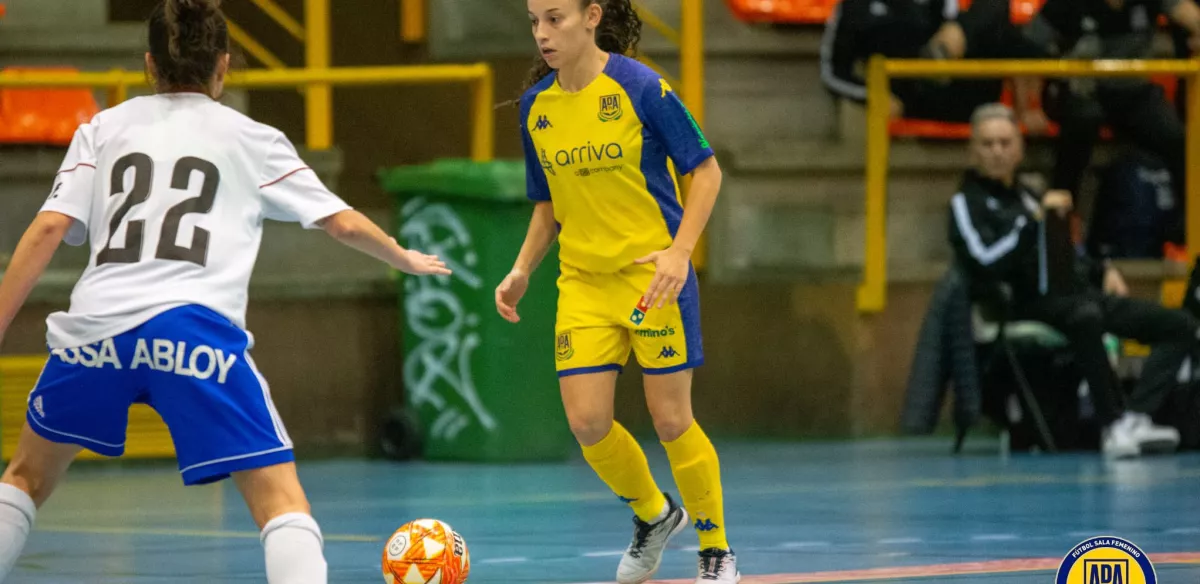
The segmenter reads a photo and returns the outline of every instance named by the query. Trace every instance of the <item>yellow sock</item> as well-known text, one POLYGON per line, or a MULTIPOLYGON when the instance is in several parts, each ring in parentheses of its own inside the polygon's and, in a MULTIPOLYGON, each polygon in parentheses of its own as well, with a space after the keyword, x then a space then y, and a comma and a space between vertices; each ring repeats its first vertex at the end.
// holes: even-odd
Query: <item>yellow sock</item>
POLYGON ((723 498, 717 453, 711 442, 696 422, 685 433, 674 441, 663 443, 672 467, 674 477, 685 507, 694 520, 693 525, 698 534, 701 549, 717 548, 728 549, 724 520, 723 498))
POLYGON ((644 453, 630 433, 620 424, 615 421, 608 435, 595 445, 582 447, 584 457, 599 476, 621 500, 629 504, 637 516, 644 521, 651 522, 660 516, 666 504, 665 496, 657 486, 652 476, 644 453))

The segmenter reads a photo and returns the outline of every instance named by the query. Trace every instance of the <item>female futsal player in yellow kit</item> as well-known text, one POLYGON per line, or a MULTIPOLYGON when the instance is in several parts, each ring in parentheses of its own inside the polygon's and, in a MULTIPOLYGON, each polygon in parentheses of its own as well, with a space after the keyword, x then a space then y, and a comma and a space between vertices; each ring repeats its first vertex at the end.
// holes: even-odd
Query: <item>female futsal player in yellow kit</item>
POLYGON ((698 584, 735 584, 741 578, 726 538, 719 464, 715 448, 693 418, 691 400, 692 370, 703 363, 697 281, 689 259, 709 218, 720 187, 721 171, 706 138, 669 85, 649 68, 626 56, 636 49, 642 25, 629 0, 528 0, 529 15, 540 56, 519 106, 530 196, 536 203, 528 234, 512 270, 496 290, 497 311, 510 322, 520 321, 516 308, 532 274, 557 236, 561 266, 556 332, 556 357, 562 397, 571 428, 592 468, 634 512, 635 534, 617 570, 620 584, 639 584, 650 579, 659 566, 668 539, 692 525, 701 539, 698 584), (646 399, 687 510, 677 505, 655 485, 643 452, 628 431, 612 419, 616 378, 632 351, 643 368, 646 399), (694 177, 685 213, 673 171, 694 177))

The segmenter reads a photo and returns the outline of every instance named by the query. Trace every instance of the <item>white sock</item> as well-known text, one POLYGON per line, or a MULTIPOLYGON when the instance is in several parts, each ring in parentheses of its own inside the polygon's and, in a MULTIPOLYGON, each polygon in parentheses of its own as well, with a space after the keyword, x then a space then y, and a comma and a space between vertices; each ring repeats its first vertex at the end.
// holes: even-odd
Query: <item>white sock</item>
POLYGON ((664 501, 662 510, 658 516, 648 523, 652 525, 656 524, 662 521, 666 518, 670 511, 670 504, 664 501))
POLYGON ((265 550, 267 580, 269 584, 327 584, 327 565, 323 555, 323 538, 319 526, 309 514, 301 513, 288 513, 271 519, 262 530, 261 539, 265 550))
POLYGON ((0 582, 4 581, 12 570, 23 550, 36 515, 36 507, 34 501, 23 490, 8 484, 0 483, 0 582))

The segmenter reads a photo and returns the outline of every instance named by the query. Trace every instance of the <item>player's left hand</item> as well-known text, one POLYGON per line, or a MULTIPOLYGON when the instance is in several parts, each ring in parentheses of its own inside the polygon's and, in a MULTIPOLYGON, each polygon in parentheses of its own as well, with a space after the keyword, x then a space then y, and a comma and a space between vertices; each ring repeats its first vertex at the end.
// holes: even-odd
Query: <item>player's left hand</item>
POLYGON ((661 308, 675 303, 688 278, 690 266, 690 254, 673 246, 665 250, 652 253, 635 261, 637 265, 654 263, 656 267, 656 274, 644 296, 647 306, 661 308))
POLYGON ((395 268, 407 274, 414 275, 450 275, 452 272, 441 259, 434 255, 427 255, 411 249, 403 251, 402 261, 393 266, 395 268))

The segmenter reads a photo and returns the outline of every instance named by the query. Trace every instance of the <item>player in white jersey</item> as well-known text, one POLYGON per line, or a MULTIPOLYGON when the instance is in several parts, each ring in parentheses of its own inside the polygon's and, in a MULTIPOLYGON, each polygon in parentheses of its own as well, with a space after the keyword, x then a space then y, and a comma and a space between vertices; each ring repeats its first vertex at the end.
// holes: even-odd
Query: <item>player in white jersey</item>
POLYGON ((147 63, 159 91, 106 110, 78 129, 46 203, 21 241, 0 287, 0 340, 61 242, 91 245, 91 258, 72 294, 69 310, 47 318, 50 359, 30 397, 27 417, 14 458, 0 479, 0 582, 12 569, 40 507, 82 447, 111 457, 123 454, 129 406, 144 402, 157 410, 171 431, 184 484, 202 484, 233 477, 261 531, 269 583, 307 584, 327 582, 321 534, 297 477, 290 439, 273 405, 267 385, 248 354, 254 342, 245 329, 248 284, 260 244, 263 219, 299 222, 306 228, 321 228, 338 240, 412 275, 451 273, 438 258, 402 248, 373 223, 327 190, 282 133, 217 103, 229 64, 228 27, 215 0, 164 0, 150 17, 147 63))

